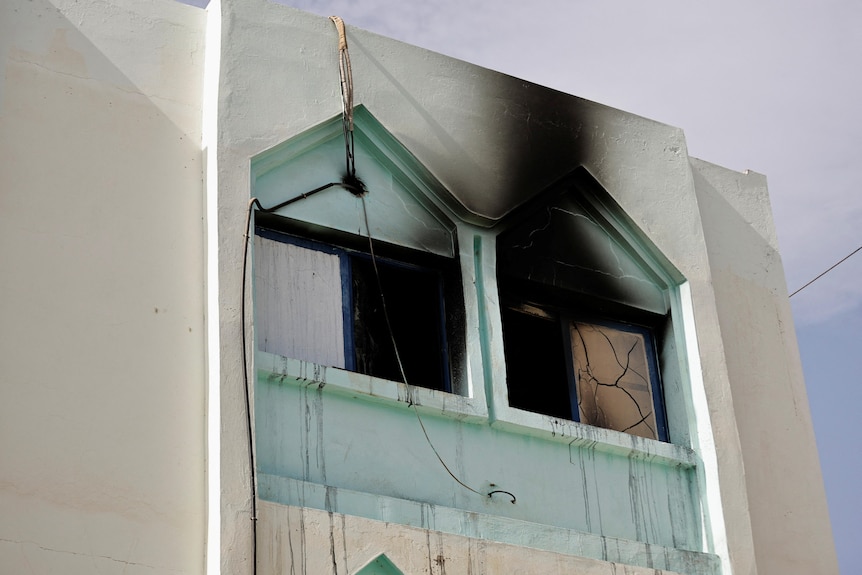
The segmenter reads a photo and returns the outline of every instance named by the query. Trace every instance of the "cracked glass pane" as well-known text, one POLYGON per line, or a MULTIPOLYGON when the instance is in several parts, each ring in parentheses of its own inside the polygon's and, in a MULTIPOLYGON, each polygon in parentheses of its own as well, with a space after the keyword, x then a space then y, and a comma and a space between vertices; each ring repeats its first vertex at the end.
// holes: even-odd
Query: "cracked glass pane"
POLYGON ((625 432, 647 438, 658 439, 646 346, 647 342, 644 334, 601 325, 573 322, 570 326, 574 369, 577 389, 579 415, 582 423, 625 432))

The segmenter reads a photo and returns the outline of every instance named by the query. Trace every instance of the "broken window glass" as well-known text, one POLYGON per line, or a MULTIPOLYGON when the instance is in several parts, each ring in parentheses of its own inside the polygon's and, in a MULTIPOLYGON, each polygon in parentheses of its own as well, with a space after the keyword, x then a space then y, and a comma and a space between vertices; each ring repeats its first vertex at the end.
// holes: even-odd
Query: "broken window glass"
POLYGON ((509 301, 502 309, 503 333, 509 405, 516 408, 663 441, 667 440, 653 335, 649 328, 607 320, 587 321, 573 319, 569 311, 509 301))
POLYGON ((570 325, 570 338, 578 402, 579 421, 592 425, 653 439, 658 439, 651 373, 648 357, 648 343, 646 334, 607 326, 573 321, 570 325))
POLYGON ((550 187, 545 193, 508 216, 497 239, 497 285, 499 292, 509 405, 519 409, 667 442, 668 436, 657 351, 662 346, 655 334, 666 334, 670 318, 667 279, 652 260, 643 255, 654 252, 634 230, 636 226, 600 185, 585 171, 579 170, 550 187))

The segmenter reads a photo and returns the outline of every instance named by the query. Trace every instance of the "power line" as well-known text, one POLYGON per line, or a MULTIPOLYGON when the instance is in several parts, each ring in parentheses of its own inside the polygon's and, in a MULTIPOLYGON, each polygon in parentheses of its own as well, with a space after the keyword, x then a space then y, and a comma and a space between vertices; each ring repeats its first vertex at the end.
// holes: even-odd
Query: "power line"
POLYGON ((788 296, 790 298, 818 280, 834 269, 839 265, 861 250, 862 250, 862 246, 860 246, 846 256, 830 267, 801 287, 799 288, 788 296))

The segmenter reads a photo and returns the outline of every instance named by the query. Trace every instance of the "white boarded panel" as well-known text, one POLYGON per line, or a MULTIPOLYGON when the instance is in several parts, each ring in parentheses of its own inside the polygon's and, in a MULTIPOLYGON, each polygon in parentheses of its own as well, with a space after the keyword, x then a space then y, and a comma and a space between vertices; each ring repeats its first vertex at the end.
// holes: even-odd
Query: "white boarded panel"
POLYGON ((255 331, 258 348, 264 351, 329 366, 344 367, 344 344, 342 302, 342 287, 339 256, 255 236, 255 331))

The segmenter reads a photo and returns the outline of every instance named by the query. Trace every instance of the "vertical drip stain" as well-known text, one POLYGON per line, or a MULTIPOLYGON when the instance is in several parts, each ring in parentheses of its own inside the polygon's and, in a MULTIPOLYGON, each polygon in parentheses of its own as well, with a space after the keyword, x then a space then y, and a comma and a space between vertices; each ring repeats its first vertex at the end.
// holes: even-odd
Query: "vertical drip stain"
POLYGON ((628 463, 629 473, 628 484, 631 515, 635 528, 637 541, 643 541, 641 510, 641 503, 638 482, 636 476, 636 471, 635 467, 636 463, 633 459, 629 459, 628 463))
POLYGON ((590 461, 592 465, 592 474, 594 486, 594 492, 596 495, 595 499, 598 513, 599 525, 599 534, 604 536, 604 528, 601 507, 601 497, 599 492, 598 475, 596 468, 595 451, 590 450, 590 461))
MULTIPOLYGON (((302 462, 302 481, 300 485, 298 494, 300 503, 299 511, 300 519, 299 524, 300 548, 301 574, 306 575, 306 543, 305 510, 306 501, 305 492, 306 483, 308 482, 310 473, 310 455, 309 446, 310 424, 310 413, 307 394, 307 387, 303 385, 299 387, 300 401, 299 400, 300 443, 300 448, 303 455, 302 462)), ((293 574, 295 561, 292 561, 291 570, 293 574)))
POLYGON ((342 544, 343 558, 343 562, 346 572, 348 569, 347 536, 346 519, 344 514, 340 514, 341 528, 342 544))
POLYGON ((291 520, 292 510, 288 508, 288 512, 286 514, 287 519, 288 535, 288 541, 290 560, 290 575, 295 575, 295 559, 293 543, 293 530, 291 524, 291 520))
MULTIPOLYGON (((455 464, 459 477, 466 477, 467 473, 465 467, 464 449, 463 428, 461 422, 455 422, 455 429, 456 438, 455 443, 455 464)), ((452 506, 457 508, 457 497, 456 493, 461 493, 458 491, 452 489, 452 506)))
POLYGON ((332 567, 332 571, 333 575, 338 575, 338 570, 335 547, 335 529, 333 513, 333 508, 337 506, 336 498, 337 494, 333 488, 326 486, 325 489, 325 510, 327 511, 329 532, 329 544, 330 556, 332 567))
POLYGON ((645 543, 644 546, 645 560, 647 568, 654 568, 654 563, 652 555, 651 546, 649 543, 645 543))
MULTIPOLYGON (((426 544, 426 549, 428 561, 429 573, 433 575, 434 571, 433 565, 432 552, 430 537, 430 531, 426 526, 425 530, 426 544)), ((424 522, 424 512, 423 514, 423 524, 424 522)))
POLYGON ((680 519, 677 513, 677 507, 672 496, 672 492, 685 493, 679 489, 678 482, 678 473, 674 473, 675 470, 666 469, 665 472, 667 479, 667 485, 668 485, 666 502, 671 524, 671 537, 674 548, 680 547, 680 543, 677 531, 676 526, 680 519))
POLYGON ((326 477, 324 430, 323 401, 323 397, 322 386, 317 386, 313 402, 315 414, 317 436, 316 437, 316 449, 317 463, 321 478, 321 483, 326 484, 326 477))
POLYGON ((642 477, 642 481, 647 491, 648 497, 646 498, 648 503, 646 510, 646 526, 647 532, 645 541, 653 543, 663 540, 659 535, 661 523, 658 517, 658 509, 655 485, 653 481, 656 471, 649 463, 643 462, 639 465, 643 470, 642 477))
MULTIPOLYGON (((587 478, 586 465, 584 459, 585 455, 584 451, 576 447, 577 451, 578 462, 581 474, 582 491, 584 502, 585 511, 586 531, 592 533, 593 533, 591 515, 591 504, 587 478)), ((571 459, 571 451, 573 447, 571 443, 569 444, 570 454, 570 461, 571 459)))
POLYGON ((305 507, 303 502, 303 506, 299 508, 300 518, 300 551, 302 567, 301 574, 306 575, 307 573, 307 557, 306 538, 305 515, 305 507))
POLYGON ((309 447, 311 425, 310 416, 311 418, 310 408, 308 402, 308 397, 307 386, 300 386, 300 420, 303 426, 300 430, 301 438, 301 447, 304 453, 303 470, 302 478, 304 482, 310 480, 310 445, 309 447))
POLYGON ((440 575, 446 575, 446 564, 444 544, 443 533, 438 531, 437 534, 437 545, 438 549, 436 558, 435 563, 439 566, 440 570, 440 575))

